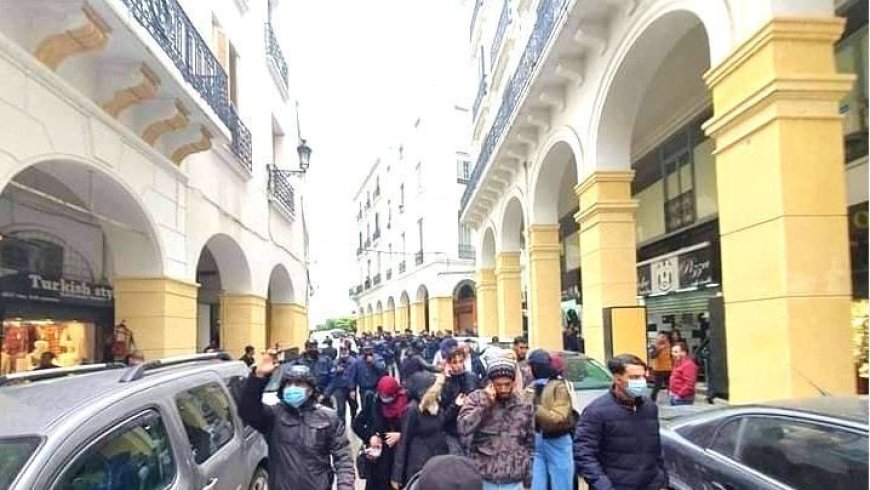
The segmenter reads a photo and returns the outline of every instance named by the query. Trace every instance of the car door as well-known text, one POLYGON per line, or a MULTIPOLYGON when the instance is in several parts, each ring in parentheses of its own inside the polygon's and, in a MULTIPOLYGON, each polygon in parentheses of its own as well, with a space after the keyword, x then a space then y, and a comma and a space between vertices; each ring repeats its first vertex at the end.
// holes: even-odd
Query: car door
POLYGON ((745 489, 776 490, 787 490, 787 488, 767 478, 742 464, 737 457, 741 450, 741 445, 744 439, 746 431, 745 426, 747 417, 742 416, 735 416, 724 421, 717 429, 709 444, 705 449, 706 458, 704 463, 697 466, 695 488, 706 490, 741 490, 745 489))
POLYGON ((235 490, 247 487, 246 476, 252 471, 245 459, 242 440, 242 430, 233 414, 229 396, 220 379, 215 376, 198 376, 185 380, 183 388, 176 392, 174 398, 175 407, 183 425, 190 449, 190 456, 201 477, 202 483, 198 488, 205 490, 235 490))
POLYGON ((125 489, 130 488, 141 490, 188 490, 190 484, 181 461, 185 456, 176 452, 164 419, 156 408, 149 408, 120 420, 73 452, 51 485, 52 490, 125 489))

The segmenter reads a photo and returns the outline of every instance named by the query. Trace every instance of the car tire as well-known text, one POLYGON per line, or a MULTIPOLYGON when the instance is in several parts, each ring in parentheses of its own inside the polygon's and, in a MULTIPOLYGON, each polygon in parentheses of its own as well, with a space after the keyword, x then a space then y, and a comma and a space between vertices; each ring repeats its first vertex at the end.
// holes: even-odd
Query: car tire
POLYGON ((266 469, 262 467, 258 467, 253 476, 251 482, 249 486, 249 490, 268 490, 268 473, 266 469))

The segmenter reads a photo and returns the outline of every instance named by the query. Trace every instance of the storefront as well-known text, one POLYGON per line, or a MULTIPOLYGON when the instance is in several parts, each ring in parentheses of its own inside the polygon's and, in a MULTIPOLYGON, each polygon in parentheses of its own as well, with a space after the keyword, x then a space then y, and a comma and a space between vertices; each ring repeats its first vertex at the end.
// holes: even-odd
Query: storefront
MULTIPOLYGON (((36 367, 45 351, 54 354, 54 365, 69 366, 103 361, 113 350, 113 291, 112 286, 71 279, 46 277, 40 274, 3 269, 0 279, 0 320, 2 324, 0 331, 0 375, 30 370, 36 367)), ((125 347, 131 339, 123 339, 125 347)))

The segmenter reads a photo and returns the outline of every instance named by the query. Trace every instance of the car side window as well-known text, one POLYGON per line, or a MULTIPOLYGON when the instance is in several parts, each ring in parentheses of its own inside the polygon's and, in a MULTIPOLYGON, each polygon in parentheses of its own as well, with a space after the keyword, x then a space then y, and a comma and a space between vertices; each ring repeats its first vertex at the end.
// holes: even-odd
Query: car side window
POLYGON ((742 420, 741 418, 733 418, 720 426, 712 440, 709 449, 729 458, 733 458, 736 448, 742 420))
POLYGON ((176 397, 176 404, 185 428, 193 453, 195 462, 199 464, 203 463, 230 441, 234 435, 234 427, 229 400, 219 383, 210 383, 182 393, 176 397))
POLYGON ((61 490, 78 490, 134 488, 144 490, 159 490, 167 488, 172 484, 176 474, 176 462, 173 456, 170 441, 164 424, 159 414, 152 410, 125 423, 102 437, 75 458, 69 468, 53 488, 61 490))
POLYGON ((868 488, 868 440, 867 435, 824 424, 777 417, 749 417, 746 422, 744 437, 737 460, 749 467, 796 489, 812 489, 845 490, 857 488, 868 488))

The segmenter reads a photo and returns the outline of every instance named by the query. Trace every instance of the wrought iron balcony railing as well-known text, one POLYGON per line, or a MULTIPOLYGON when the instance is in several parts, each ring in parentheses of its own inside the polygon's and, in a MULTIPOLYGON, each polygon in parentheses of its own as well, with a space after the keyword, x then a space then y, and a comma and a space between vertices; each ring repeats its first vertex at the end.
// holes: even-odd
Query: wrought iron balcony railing
POLYGON ((289 85, 288 65, 275 35, 273 27, 270 23, 265 23, 265 32, 266 56, 274 64, 286 89, 289 85))
POLYGON ((509 1, 504 0, 496 32, 493 39, 492 44, 490 47, 490 66, 494 68, 508 26, 510 23, 510 18, 509 1))
POLYGON ((385 275, 387 281, 391 280, 392 276, 392 269, 387 269, 385 275))
POLYGON ((424 252, 421 250, 415 254, 415 265, 419 265, 423 264, 424 258, 424 252))
POLYGON ((364 285, 364 289, 367 290, 371 289, 372 285, 372 283, 371 278, 367 277, 365 280, 364 285))
POLYGON ((356 255, 359 256, 362 254, 362 247, 358 247, 356 250, 356 255))
POLYGON ((475 259, 475 248, 473 245, 463 244, 458 244, 458 254, 460 259, 475 259))
POLYGON ((275 202, 291 215, 295 215, 295 193, 294 189, 285 173, 284 173, 274 165, 269 165, 269 172, 268 190, 275 202))
POLYGON ((491 126, 484 139, 468 185, 463 193, 461 201, 461 209, 465 209, 497 145, 505 133, 522 97, 525 93, 541 57, 554 32, 558 20, 562 14, 568 0, 541 0, 537 9, 537 18, 532 32, 517 66, 502 95, 502 102, 491 126))
POLYGON ((399 263, 398 268, 399 274, 401 274, 405 273, 406 269, 406 263, 404 260, 399 263))
POLYGON ((481 7, 483 3, 483 0, 474 0, 475 2, 473 13, 471 20, 470 27, 470 38, 473 37, 474 30, 479 12, 481 7))
POLYGON ((375 287, 381 283, 381 275, 380 273, 373 276, 372 282, 375 287))
POLYGON ((478 89, 474 103, 473 108, 473 119, 476 120, 485 95, 486 95, 487 91, 487 83, 485 77, 481 77, 479 83, 478 89))
POLYGON ((135 19, 147 30, 165 53, 172 61, 183 77, 200 95, 232 133, 233 139, 231 146, 233 152, 243 163, 249 171, 252 169, 250 132, 239 118, 235 110, 231 108, 228 97, 229 78, 207 44, 176 0, 123 0, 135 19))
POLYGON ((367 239, 365 243, 365 247, 366 249, 370 248, 371 244, 371 239, 367 239))

